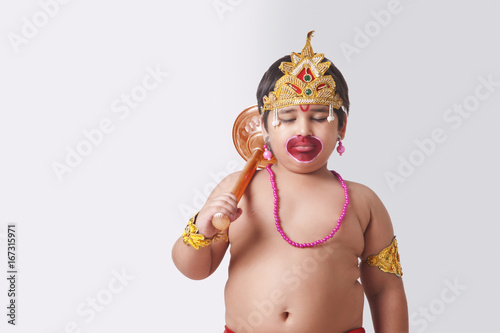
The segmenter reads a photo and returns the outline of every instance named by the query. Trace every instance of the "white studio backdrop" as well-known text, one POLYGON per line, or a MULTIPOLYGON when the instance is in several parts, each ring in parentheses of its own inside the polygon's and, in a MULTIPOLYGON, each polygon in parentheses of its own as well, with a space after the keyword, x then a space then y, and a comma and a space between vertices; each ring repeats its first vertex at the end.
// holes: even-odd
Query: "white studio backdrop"
MULTIPOLYGON (((218 179, 244 165, 232 144, 231 128, 238 113, 255 102, 255 91, 263 73, 278 57, 302 50, 308 30, 317 30, 312 42, 314 51, 324 53, 342 72, 350 87, 351 110, 343 157, 332 156, 329 166, 348 179, 368 185, 381 197, 391 214, 400 246, 412 332, 475 332, 496 327, 500 293, 494 285, 499 216, 497 209, 500 163, 497 155, 500 96, 500 49, 498 42, 500 3, 492 0, 464 1, 245 1, 241 0, 175 1, 103 1, 36 0, 0 3, 0 153, 0 259, 0 306, 0 332, 200 332, 221 332, 224 324, 223 288, 227 274, 227 256, 214 276, 202 281, 192 281, 179 274, 171 260, 171 248, 192 213, 198 210, 218 179), (17 245, 16 326, 8 324, 7 226, 15 223, 17 245)), ((364 326, 373 333, 367 303, 364 326)))

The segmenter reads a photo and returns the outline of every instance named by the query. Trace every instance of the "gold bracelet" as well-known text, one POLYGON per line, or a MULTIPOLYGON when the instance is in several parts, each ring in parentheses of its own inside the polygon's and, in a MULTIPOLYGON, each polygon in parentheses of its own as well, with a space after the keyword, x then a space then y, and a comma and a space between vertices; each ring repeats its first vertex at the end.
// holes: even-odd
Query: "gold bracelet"
POLYGON ((200 249, 200 248, 208 246, 213 242, 220 240, 224 240, 228 243, 228 235, 224 233, 220 232, 215 235, 211 238, 205 238, 205 236, 199 233, 199 231, 195 224, 196 219, 199 212, 190 219, 182 235, 184 243, 191 246, 196 249, 200 249))

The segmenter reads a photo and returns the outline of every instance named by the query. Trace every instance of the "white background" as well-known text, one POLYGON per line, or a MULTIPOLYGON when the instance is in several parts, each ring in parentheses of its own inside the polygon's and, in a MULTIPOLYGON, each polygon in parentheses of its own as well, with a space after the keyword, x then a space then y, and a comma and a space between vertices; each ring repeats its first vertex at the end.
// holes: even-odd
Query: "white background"
MULTIPOLYGON (((200 208, 202 200, 217 178, 244 164, 231 143, 231 127, 238 112, 255 103, 255 91, 263 73, 277 58, 303 48, 307 31, 317 30, 312 42, 314 51, 323 53, 339 67, 349 84, 351 105, 344 156, 332 155, 329 165, 345 178, 368 185, 379 194, 391 214, 399 243, 413 332, 473 332, 496 328, 500 293, 496 287, 498 235, 499 137, 500 76, 498 43, 500 4, 494 0, 460 1, 402 0, 382 26, 373 15, 389 8, 389 1, 200 1, 70 1, 52 8, 52 17, 44 13, 40 3, 58 3, 46 0, 0 2, 0 156, 0 252, 2 277, 6 275, 6 230, 9 223, 17 223, 18 243, 17 326, 7 325, 7 280, 0 279, 0 327, 2 332, 200 332, 221 332, 224 324, 223 290, 227 271, 227 257, 217 272, 205 281, 192 281, 179 274, 171 260, 171 248, 192 213, 200 208), (58 178, 53 163, 66 164, 68 150, 86 144, 82 131, 94 130, 104 118, 110 121, 114 130, 104 135, 79 164, 58 178), (169 73, 126 117, 111 106, 125 94, 138 91, 150 68, 169 73), (403 158, 419 164, 391 188, 384 175, 388 172, 396 174, 403 158), (424 154, 414 141, 427 142, 438 127, 446 138, 424 154), (91 318, 87 301, 98 296, 106 304, 91 318), (465 118, 446 110, 466 102, 472 110, 465 118), (112 274, 124 271, 130 280, 121 285, 112 274), (481 85, 480 77, 497 82, 489 91, 481 85), (28 35, 25 25, 36 20, 38 31, 28 35), (350 55, 341 50, 348 44, 358 50, 350 55), (488 96, 478 100, 474 95, 477 89, 488 96), (12 42, 14 35, 25 39, 19 44, 12 42), (458 284, 463 289, 451 290, 449 284, 458 284)), ((364 325, 373 332, 367 306, 364 325)))

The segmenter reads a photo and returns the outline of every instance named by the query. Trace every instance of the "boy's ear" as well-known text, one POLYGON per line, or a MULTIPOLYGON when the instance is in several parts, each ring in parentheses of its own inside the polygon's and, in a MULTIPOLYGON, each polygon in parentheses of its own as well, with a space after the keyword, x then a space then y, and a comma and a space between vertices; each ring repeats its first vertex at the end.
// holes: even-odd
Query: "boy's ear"
POLYGON ((338 134, 341 136, 341 140, 343 140, 345 136, 346 131, 347 119, 347 115, 345 115, 344 119, 344 123, 342 127, 338 130, 338 134))
POLYGON ((265 128, 263 120, 263 115, 261 115, 259 119, 260 119, 260 125, 261 129, 264 139, 265 142, 265 138, 269 135, 268 134, 265 128))

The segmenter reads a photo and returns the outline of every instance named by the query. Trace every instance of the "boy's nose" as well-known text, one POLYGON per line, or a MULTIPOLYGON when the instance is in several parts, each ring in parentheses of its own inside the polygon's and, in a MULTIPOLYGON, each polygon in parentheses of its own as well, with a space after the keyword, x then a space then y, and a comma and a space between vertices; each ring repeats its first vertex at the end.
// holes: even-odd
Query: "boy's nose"
POLYGON ((311 127, 309 121, 306 119, 302 119, 296 123, 298 124, 297 134, 306 137, 304 136, 312 135, 311 131, 311 127))

